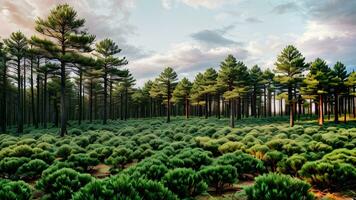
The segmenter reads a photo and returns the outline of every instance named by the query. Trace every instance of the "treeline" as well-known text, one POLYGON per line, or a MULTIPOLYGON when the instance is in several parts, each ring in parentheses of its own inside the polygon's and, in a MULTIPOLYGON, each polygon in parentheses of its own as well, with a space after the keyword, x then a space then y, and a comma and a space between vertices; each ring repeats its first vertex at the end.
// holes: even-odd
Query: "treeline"
POLYGON ((105 125, 108 120, 166 116, 169 123, 171 115, 202 116, 230 117, 230 127, 234 127, 236 119, 251 117, 267 117, 289 115, 291 127, 302 116, 311 118, 317 114, 319 125, 323 124, 325 116, 334 118, 335 123, 339 123, 339 116, 342 115, 345 122, 348 114, 355 116, 355 97, 356 73, 347 73, 345 64, 338 62, 330 68, 324 60, 318 58, 308 64, 300 52, 293 46, 287 46, 278 56, 274 70, 263 70, 256 65, 249 69, 243 62, 237 60, 231 55, 221 62, 219 70, 208 68, 205 72, 197 74, 193 82, 185 78, 178 82, 177 75, 169 66, 155 80, 146 82, 142 88, 135 88, 135 80, 128 70, 121 68, 129 62, 124 58, 117 55, 122 51, 117 44, 109 38, 98 42, 85 28, 85 19, 80 19, 74 9, 66 4, 62 4, 53 9, 45 19, 37 18, 35 28, 39 35, 27 37, 22 32, 16 32, 0 42, 0 85, 1 97, 0 114, 1 132, 7 132, 7 126, 17 125, 17 133, 22 133, 24 125, 47 128, 49 125, 59 127, 62 136, 66 133, 68 120, 77 120, 79 125, 84 120, 102 120, 105 125))

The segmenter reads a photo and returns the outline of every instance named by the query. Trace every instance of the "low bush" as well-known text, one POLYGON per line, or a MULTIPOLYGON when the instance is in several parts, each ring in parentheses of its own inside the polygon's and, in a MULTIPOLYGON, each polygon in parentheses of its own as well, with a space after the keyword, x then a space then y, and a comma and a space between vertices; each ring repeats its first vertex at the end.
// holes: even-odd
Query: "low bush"
POLYGON ((307 160, 304 156, 296 154, 283 160, 278 163, 278 170, 283 173, 285 174, 289 174, 294 176, 298 176, 298 172, 302 167, 307 160))
POLYGON ((19 178, 21 179, 25 179, 27 180, 36 178, 40 177, 41 173, 46 169, 48 168, 48 164, 42 160, 38 159, 36 159, 29 161, 30 162, 24 164, 20 167, 18 169, 16 173, 19 178))
POLYGON ((32 191, 29 185, 22 181, 10 181, 2 179, 0 179, 0 199, 5 200, 30 200, 32 195, 32 191))
POLYGON ((81 189, 73 195, 73 200, 92 200, 96 199, 115 200, 127 199, 138 200, 142 199, 149 200, 161 199, 170 200, 177 200, 178 198, 170 191, 161 184, 161 183, 153 181, 142 179, 133 179, 126 175, 121 175, 119 176, 115 176, 109 179, 103 180, 96 180, 88 184, 81 189))
POLYGON ((199 173, 205 182, 210 186, 215 188, 216 193, 222 193, 224 190, 226 185, 230 185, 237 182, 237 176, 238 176, 236 168, 230 165, 216 165, 214 166, 208 166, 199 171, 199 173))
POLYGON ((218 165, 230 165, 236 168, 238 175, 242 178, 244 174, 255 174, 261 172, 263 172, 265 168, 263 162, 248 154, 244 153, 241 151, 237 151, 233 153, 228 153, 221 156, 216 159, 215 162, 218 165))
POLYGON ((81 153, 79 154, 73 154, 70 156, 68 158, 66 162, 73 168, 78 171, 83 172, 88 172, 92 169, 90 168, 99 164, 99 160, 97 158, 93 158, 88 155, 88 154, 81 153))
POLYGON ((63 200, 64 199, 71 199, 72 194, 77 191, 82 187, 91 182, 93 178, 88 174, 83 174, 79 173, 72 169, 68 168, 63 168, 49 174, 46 174, 39 179, 36 184, 36 188, 44 192, 44 198, 47 199, 63 200))
POLYGON ((341 188, 346 188, 356 184, 356 169, 353 165, 346 163, 339 163, 320 160, 318 161, 308 162, 304 164, 299 173, 306 180, 312 184, 320 188, 329 188, 332 190, 337 190, 341 188))
POLYGON ((56 153, 56 157, 57 156, 61 158, 66 159, 71 155, 72 151, 72 147, 70 145, 66 144, 65 144, 61 146, 57 149, 56 153))
POLYGON ((29 162, 30 160, 29 158, 21 157, 6 157, 0 161, 0 173, 1 177, 8 178, 12 179, 16 177, 15 174, 18 169, 19 168, 24 164, 29 162))
POLYGON ((193 197, 202 193, 206 191, 207 187, 206 183, 205 183, 200 175, 193 170, 192 169, 182 168, 177 168, 175 169, 167 172, 163 178, 162 179, 163 184, 181 198, 193 197))
POLYGON ((281 152, 277 151, 273 150, 275 151, 270 151, 266 153, 262 159, 264 161, 265 165, 270 171, 275 172, 277 169, 277 163, 282 160, 285 156, 286 155, 281 152))
POLYGON ((255 184, 252 186, 244 189, 248 200, 262 200, 260 199, 269 200, 311 200, 315 199, 312 193, 308 192, 311 187, 309 184, 302 181, 298 179, 293 178, 289 176, 272 173, 266 174, 255 178, 255 184))

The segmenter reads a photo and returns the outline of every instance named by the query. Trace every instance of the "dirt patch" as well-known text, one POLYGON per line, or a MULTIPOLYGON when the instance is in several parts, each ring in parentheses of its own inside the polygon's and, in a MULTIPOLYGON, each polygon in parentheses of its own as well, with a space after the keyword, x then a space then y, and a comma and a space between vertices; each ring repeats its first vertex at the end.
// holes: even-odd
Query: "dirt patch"
POLYGON ((340 193, 340 192, 331 193, 326 191, 322 191, 314 189, 312 191, 317 198, 319 199, 326 198, 334 200, 353 200, 356 198, 354 197, 340 193))
POLYGON ((98 165, 94 167, 93 166, 93 170, 92 175, 97 178, 104 178, 109 176, 110 174, 110 170, 111 166, 104 164, 100 164, 98 165))

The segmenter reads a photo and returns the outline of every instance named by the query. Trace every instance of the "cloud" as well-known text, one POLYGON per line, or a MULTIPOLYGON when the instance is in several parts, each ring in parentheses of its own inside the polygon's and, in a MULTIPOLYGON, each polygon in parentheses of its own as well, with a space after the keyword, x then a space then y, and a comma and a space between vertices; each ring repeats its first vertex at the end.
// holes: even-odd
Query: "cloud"
POLYGON ((149 56, 143 58, 137 59, 129 63, 128 67, 135 77, 139 80, 137 85, 142 85, 145 80, 151 79, 151 80, 158 76, 158 75, 164 68, 168 66, 172 67, 176 70, 178 74, 190 74, 189 78, 194 77, 195 73, 199 71, 203 70, 209 67, 218 67, 219 63, 229 54, 234 55, 238 60, 243 60, 247 57, 248 53, 245 49, 236 46, 234 47, 207 47, 200 44, 190 43, 179 43, 171 46, 170 50, 164 53, 156 53, 149 56))
POLYGON ((30 0, 16 1, 0 0, 0 19, 4 20, 2 23, 2 27, 0 30, 0 36, 4 38, 8 37, 11 33, 20 29, 28 36, 35 34, 37 34, 34 29, 34 22, 37 17, 46 17, 49 13, 49 9, 61 3, 68 3, 76 9, 80 18, 86 18, 86 27, 90 33, 96 35, 98 40, 110 37, 123 49, 123 52, 127 57, 134 58, 144 54, 136 47, 127 43, 125 38, 136 34, 136 27, 129 23, 130 14, 135 5, 135 0, 107 0, 103 1, 85 0, 78 0, 74 1, 64 0, 30 0))
POLYGON ((307 19, 306 30, 297 40, 297 45, 301 47, 302 51, 307 55, 309 59, 314 59, 317 57, 322 57, 333 63, 339 60, 346 63, 348 65, 356 65, 356 43, 356 2, 354 1, 341 0, 337 1, 331 0, 321 1, 317 3, 305 2, 305 10, 309 18, 307 19))
POLYGON ((262 23, 263 21, 255 17, 249 17, 245 19, 246 22, 251 23, 262 23))
POLYGON ((296 3, 292 2, 287 2, 289 3, 278 4, 280 5, 275 6, 272 10, 273 13, 282 14, 283 14, 296 11, 300 8, 299 7, 296 3))
POLYGON ((162 6, 166 9, 170 9, 172 8, 174 3, 182 3, 188 6, 195 8, 200 8, 215 9, 224 5, 229 4, 233 4, 239 2, 239 0, 161 0, 162 6))
POLYGON ((210 30, 207 29, 191 34, 191 37, 197 41, 201 42, 205 44, 212 45, 228 45, 226 46, 237 44, 237 42, 227 38, 224 35, 230 30, 234 29, 235 27, 234 25, 230 25, 230 26, 223 27, 222 29, 218 29, 210 30))

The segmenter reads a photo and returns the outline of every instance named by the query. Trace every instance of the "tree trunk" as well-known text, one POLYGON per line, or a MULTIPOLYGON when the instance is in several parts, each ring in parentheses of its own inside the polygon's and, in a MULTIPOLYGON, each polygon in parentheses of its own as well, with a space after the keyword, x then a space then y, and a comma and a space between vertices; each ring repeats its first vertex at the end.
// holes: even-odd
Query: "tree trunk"
MULTIPOLYGON (((61 82, 60 86, 61 90, 61 123, 60 136, 63 137, 64 137, 65 134, 67 134, 67 121, 66 102, 66 96, 65 92, 66 86, 66 74, 65 63, 62 59, 61 61, 61 82)), ((66 55, 65 54, 65 51, 64 42, 62 44, 62 56, 66 55)))
POLYGON ((185 99, 185 114, 187 120, 189 117, 189 101, 187 96, 185 99))
POLYGON ((47 75, 48 77, 47 70, 44 75, 44 84, 43 99, 43 124, 44 128, 47 128, 47 75))
POLYGON ((3 59, 3 78, 2 76, 3 83, 2 98, 1 105, 2 103, 1 110, 2 108, 0 115, 1 113, 1 129, 2 133, 5 133, 7 130, 7 70, 6 61, 4 57, 3 59))
POLYGON ((90 86, 89 90, 90 88, 89 95, 89 117, 90 123, 92 123, 93 115, 93 82, 91 78, 90 81, 90 86))
POLYGON ((82 119, 82 112, 83 108, 81 107, 83 107, 82 103, 82 99, 84 95, 82 95, 83 91, 82 90, 82 82, 83 76, 82 78, 83 74, 82 69, 78 69, 80 70, 79 73, 79 101, 78 116, 78 123, 80 126, 82 119))
POLYGON ((108 77, 107 79, 108 74, 107 76, 107 70, 105 65, 104 67, 105 72, 104 77, 104 110, 103 123, 104 125, 107 124, 107 83, 108 79, 107 81, 108 77))
POLYGON ((234 100, 229 99, 231 100, 229 100, 230 114, 230 127, 233 128, 235 127, 235 111, 234 113, 235 109, 235 104, 234 100))
POLYGON ((294 125, 294 105, 292 101, 292 89, 289 85, 288 90, 288 101, 289 105, 288 109, 290 117, 290 126, 293 127, 294 125))
POLYGON ((323 95, 320 94, 319 97, 319 119, 318 121, 320 126, 322 126, 324 121, 324 115, 323 110, 324 112, 323 107, 323 95))
POLYGON ((18 57, 17 62, 17 81, 18 82, 17 89, 17 107, 18 105, 17 120, 18 125, 17 128, 17 133, 22 133, 23 131, 23 121, 22 117, 23 112, 22 105, 21 85, 22 81, 21 76, 21 71, 20 60, 18 57))
POLYGON ((170 89, 171 85, 170 87, 170 82, 168 82, 167 93, 167 123, 171 122, 170 121, 170 97, 171 93, 170 89))

